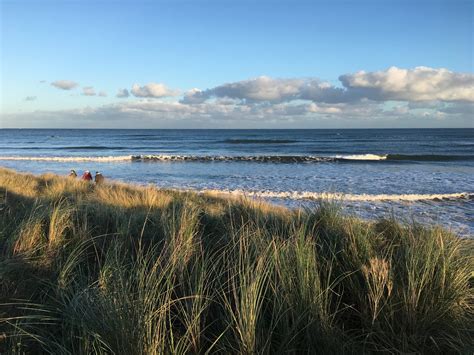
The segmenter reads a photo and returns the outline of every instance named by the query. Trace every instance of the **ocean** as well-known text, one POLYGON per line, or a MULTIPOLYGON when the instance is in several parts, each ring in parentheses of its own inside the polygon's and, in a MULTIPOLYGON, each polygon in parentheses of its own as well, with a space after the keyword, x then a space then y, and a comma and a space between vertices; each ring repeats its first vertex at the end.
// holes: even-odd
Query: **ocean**
POLYGON ((321 197, 335 198, 349 213, 369 219, 394 216, 406 221, 416 220, 421 223, 438 223, 462 235, 474 235, 474 129, 358 129, 316 130, 103 130, 48 129, 0 129, 0 166, 37 174, 51 172, 66 176, 71 168, 82 174, 83 170, 101 171, 107 179, 139 184, 152 184, 160 187, 201 191, 214 190, 263 199, 292 208, 298 207, 313 208, 321 197))

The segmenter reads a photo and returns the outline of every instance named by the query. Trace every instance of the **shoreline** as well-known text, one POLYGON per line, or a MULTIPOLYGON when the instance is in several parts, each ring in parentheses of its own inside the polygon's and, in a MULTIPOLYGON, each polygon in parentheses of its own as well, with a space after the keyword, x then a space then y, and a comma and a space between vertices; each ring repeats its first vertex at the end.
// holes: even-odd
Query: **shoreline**
MULTIPOLYGON (((292 190, 288 191, 259 190, 227 189, 198 188, 162 187, 152 183, 117 180, 113 179, 107 179, 107 184, 111 185, 116 184, 124 184, 139 187, 153 187, 160 190, 201 194, 213 194, 225 197, 232 197, 255 198, 262 199, 268 203, 270 203, 267 199, 295 200, 305 200, 309 201, 330 200, 348 202, 404 202, 435 201, 446 201, 461 200, 466 201, 474 199, 474 191, 465 191, 442 193, 422 193, 378 194, 362 193, 358 194, 333 191, 296 191, 292 190)), ((15 171, 20 174, 31 174, 35 176, 52 175, 59 177, 65 177, 68 175, 62 175, 52 172, 39 173, 34 173, 27 171, 18 171, 12 168, 2 167, 0 164, 0 169, 15 171)))
MULTIPOLYGON (((473 227, 466 221, 457 216, 451 222, 450 218, 439 220, 435 214, 426 216, 423 212, 414 210, 404 212, 404 206, 422 209, 424 204, 453 203, 471 203, 474 199, 474 192, 463 191, 459 192, 417 194, 413 193, 389 194, 371 194, 363 193, 357 194, 332 191, 317 192, 313 191, 286 191, 227 189, 197 188, 162 186, 152 183, 133 181, 125 181, 121 179, 111 179, 106 177, 107 185, 127 185, 138 188, 152 188, 166 192, 185 193, 216 196, 225 199, 247 199, 292 210, 317 206, 320 201, 330 201, 338 204, 345 211, 349 211, 349 215, 368 221, 372 221, 390 217, 391 213, 396 213, 396 219, 407 221, 415 219, 416 221, 425 225, 449 225, 449 230, 462 237, 473 238, 473 227), (359 212, 358 208, 365 208, 359 212), (361 205, 366 207, 356 207, 361 205)), ((52 175, 61 178, 67 176, 52 172, 37 173, 24 170, 18 171, 14 169, 0 166, 0 169, 11 170, 21 174, 31 174, 35 176, 52 175)))
MULTIPOLYGON (((363 193, 357 194, 340 192, 332 190, 326 191, 288 191, 229 189, 221 189, 166 186, 144 181, 125 181, 121 179, 111 179, 106 176, 106 184, 125 184, 140 188, 145 187, 155 188, 159 190, 180 193, 191 193, 209 195, 232 199, 247 199, 269 204, 273 206, 283 207, 293 210, 303 208, 314 208, 321 201, 330 201, 339 205, 342 210, 352 216, 369 221, 387 218, 394 214, 399 221, 407 221, 414 220, 425 225, 445 225, 452 232, 462 237, 472 238, 474 229, 467 216, 463 217, 455 209, 460 208, 460 213, 464 213, 474 201, 474 192, 465 191, 441 193, 403 193, 397 194, 383 193, 377 194, 363 193), (434 207, 441 208, 446 207, 448 214, 439 218, 434 207), (426 207, 430 205, 430 210, 423 212, 426 207)), ((31 174, 38 176, 52 174, 59 177, 67 176, 54 171, 38 172, 31 172, 27 170, 18 171, 13 168, 5 168, 25 174, 31 174)))

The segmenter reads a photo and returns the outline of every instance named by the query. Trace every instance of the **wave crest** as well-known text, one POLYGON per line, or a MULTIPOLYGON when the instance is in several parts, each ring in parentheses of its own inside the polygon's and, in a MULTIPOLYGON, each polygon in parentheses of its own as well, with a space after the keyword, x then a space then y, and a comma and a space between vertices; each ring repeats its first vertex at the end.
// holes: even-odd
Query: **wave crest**
POLYGON ((321 162, 334 161, 334 158, 330 157, 310 156, 301 156, 297 155, 293 156, 285 155, 271 155, 267 156, 263 155, 257 156, 209 156, 175 155, 141 155, 137 156, 133 156, 130 158, 134 161, 191 161, 210 162, 214 161, 221 162, 225 161, 242 162, 272 162, 287 163, 310 162, 321 162))
POLYGON ((464 192, 444 194, 377 194, 373 195, 369 194, 351 194, 323 192, 297 191, 285 191, 281 192, 273 191, 256 191, 234 190, 204 190, 201 192, 208 193, 225 194, 252 197, 265 198, 290 199, 295 200, 318 200, 323 199, 349 201, 360 202, 375 202, 392 201, 409 202, 429 200, 433 201, 452 200, 469 200, 474 199, 474 193, 464 192))
POLYGON ((182 162, 186 161, 199 162, 228 162, 226 161, 239 162, 282 163, 341 162, 370 162, 385 161, 389 162, 394 161, 442 161, 465 160, 474 160, 474 156, 442 155, 412 155, 390 154, 383 155, 371 154, 338 155, 326 156, 302 155, 264 155, 242 156, 206 155, 202 156, 192 155, 167 155, 160 154, 156 155, 138 155, 116 156, 57 156, 53 157, 49 156, 0 156, 0 160, 37 161, 78 162, 84 161, 107 162, 129 161, 138 162, 166 162, 171 161, 182 162))
POLYGON ((62 156, 52 157, 44 157, 40 156, 36 157, 14 156, 4 156, 0 158, 0 160, 25 161, 45 161, 68 162, 107 162, 130 161, 132 156, 107 156, 85 157, 76 157, 68 156, 60 157, 62 156))
POLYGON ((360 154, 356 155, 346 155, 338 156, 334 157, 337 159, 346 160, 360 160, 364 161, 377 160, 386 160, 388 155, 365 154, 364 154, 360 154))

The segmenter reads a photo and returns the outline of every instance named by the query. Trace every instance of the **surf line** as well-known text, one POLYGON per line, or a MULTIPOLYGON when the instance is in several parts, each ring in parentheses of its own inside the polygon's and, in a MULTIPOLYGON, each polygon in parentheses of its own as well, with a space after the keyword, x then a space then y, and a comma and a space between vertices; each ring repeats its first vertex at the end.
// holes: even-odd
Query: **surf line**
POLYGON ((417 201, 430 200, 434 201, 449 200, 455 200, 459 199, 466 200, 474 199, 474 192, 464 192, 444 194, 378 194, 374 195, 368 194, 350 194, 338 193, 320 192, 298 191, 286 191, 282 192, 270 191, 256 191, 234 190, 217 190, 205 189, 199 192, 205 193, 233 195, 249 197, 266 198, 291 199, 294 200, 331 200, 354 201, 362 202, 403 201, 417 201))

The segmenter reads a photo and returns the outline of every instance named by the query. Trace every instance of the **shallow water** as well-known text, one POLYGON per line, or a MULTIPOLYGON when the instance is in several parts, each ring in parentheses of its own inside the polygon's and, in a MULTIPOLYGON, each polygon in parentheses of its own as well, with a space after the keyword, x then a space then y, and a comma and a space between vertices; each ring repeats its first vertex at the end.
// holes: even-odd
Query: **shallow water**
POLYGON ((142 184, 155 184, 162 187, 224 191, 235 194, 245 194, 293 207, 302 205, 310 206, 321 196, 335 197, 352 212, 366 218, 385 216, 393 214, 406 219, 414 218, 421 222, 444 224, 462 234, 474 234, 474 129, 427 129, 375 130, 0 130, 0 165, 19 170, 37 173, 50 172, 66 175, 72 167, 80 173, 84 170, 100 170, 108 178, 142 184))

